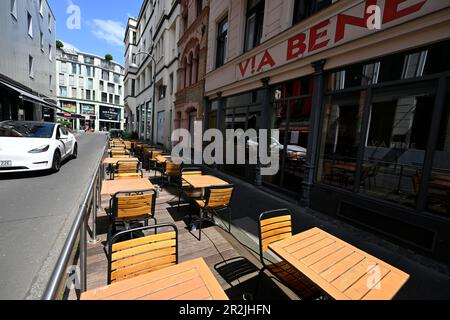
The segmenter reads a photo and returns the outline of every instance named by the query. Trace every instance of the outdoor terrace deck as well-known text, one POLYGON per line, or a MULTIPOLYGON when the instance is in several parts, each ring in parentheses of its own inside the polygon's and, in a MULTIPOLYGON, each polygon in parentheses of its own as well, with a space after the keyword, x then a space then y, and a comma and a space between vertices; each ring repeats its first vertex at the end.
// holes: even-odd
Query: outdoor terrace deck
MULTIPOLYGON (((178 200, 175 188, 169 187, 163 189, 157 201, 156 216, 158 223, 174 223, 179 231, 179 262, 185 262, 202 256, 230 299, 242 301, 244 294, 251 293, 255 299, 293 299, 297 297, 283 286, 273 281, 268 277, 264 276, 260 284, 260 289, 254 297, 257 283, 258 271, 262 267, 256 255, 225 231, 216 226, 207 225, 203 230, 203 236, 200 242, 187 228, 187 221, 184 219, 192 208, 184 204, 178 212, 177 206, 178 200)), ((105 286, 107 282, 107 259, 104 247, 106 239, 108 220, 105 211, 101 209, 98 213, 97 222, 97 233, 100 241, 94 245, 88 245, 87 272, 87 290, 105 286)), ((154 172, 146 172, 145 176, 150 178, 156 185, 160 181, 154 177, 154 172)), ((79 293, 72 290, 68 295, 68 299, 78 299, 79 293)), ((102 197, 102 208, 107 208, 109 204, 109 197, 102 197)))

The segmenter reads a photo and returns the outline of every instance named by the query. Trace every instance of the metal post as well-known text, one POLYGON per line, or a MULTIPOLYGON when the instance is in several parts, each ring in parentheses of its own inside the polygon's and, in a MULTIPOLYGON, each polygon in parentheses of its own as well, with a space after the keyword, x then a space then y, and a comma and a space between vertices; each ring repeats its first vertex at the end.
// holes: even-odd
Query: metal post
POLYGON ((97 212, 99 208, 98 209, 98 204, 99 200, 98 197, 99 191, 98 193, 99 179, 99 172, 98 172, 95 185, 93 189, 93 201, 91 209, 92 210, 91 214, 92 218, 92 237, 89 241, 89 244, 93 245, 98 243, 99 239, 97 238, 96 227, 97 212))
MULTIPOLYGON (((270 78, 265 78, 261 80, 264 93, 263 94, 264 97, 262 105, 261 121, 260 125, 260 129, 270 130, 269 120, 270 118, 271 99, 270 94, 270 85, 269 87, 270 78)), ((259 187, 262 186, 261 165, 260 160, 259 153, 258 151, 257 162, 255 169, 255 185, 259 187)), ((268 133, 267 140, 270 141, 270 134, 268 133)))
POLYGON ((81 292, 85 292, 86 291, 87 283, 87 219, 83 219, 80 230, 80 288, 81 292))

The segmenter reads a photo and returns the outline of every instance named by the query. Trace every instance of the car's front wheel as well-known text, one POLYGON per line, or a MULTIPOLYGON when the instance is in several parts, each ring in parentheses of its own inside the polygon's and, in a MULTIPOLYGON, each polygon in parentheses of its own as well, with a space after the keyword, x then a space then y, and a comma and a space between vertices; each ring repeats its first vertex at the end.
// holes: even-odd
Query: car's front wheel
POLYGON ((59 172, 61 167, 61 155, 59 151, 57 150, 54 155, 52 165, 51 171, 54 173, 59 172))
POLYGON ((76 144, 75 143, 74 148, 72 154, 72 159, 77 159, 78 155, 78 145, 76 144))

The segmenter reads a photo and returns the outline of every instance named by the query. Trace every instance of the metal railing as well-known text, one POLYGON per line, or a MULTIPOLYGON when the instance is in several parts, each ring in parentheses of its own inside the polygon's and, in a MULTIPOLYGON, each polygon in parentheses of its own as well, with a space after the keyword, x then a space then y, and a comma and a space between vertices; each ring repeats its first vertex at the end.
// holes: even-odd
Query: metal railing
POLYGON ((100 199, 100 189, 104 174, 103 160, 106 156, 108 139, 107 139, 102 155, 96 164, 96 169, 92 177, 79 209, 78 210, 73 224, 69 232, 65 243, 47 285, 41 300, 57 300, 66 289, 66 282, 69 275, 68 269, 69 264, 73 262, 74 253, 79 253, 79 264, 80 272, 79 277, 80 291, 85 293, 87 282, 87 235, 90 234, 90 243, 97 243, 96 225, 97 211, 99 207, 100 199), (92 227, 89 231, 88 221, 91 216, 92 222, 92 227))

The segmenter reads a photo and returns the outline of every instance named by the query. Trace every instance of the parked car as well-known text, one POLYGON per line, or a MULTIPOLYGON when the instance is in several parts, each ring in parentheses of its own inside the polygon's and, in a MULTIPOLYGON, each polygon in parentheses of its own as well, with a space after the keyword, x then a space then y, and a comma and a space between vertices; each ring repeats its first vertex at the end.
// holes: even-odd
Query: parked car
MULTIPOLYGON (((302 158, 306 157, 307 153, 307 149, 297 145, 288 145, 287 148, 287 152, 288 156, 292 155, 296 155, 300 158, 302 158)), ((271 143, 270 147, 273 148, 278 149, 281 153, 284 149, 284 145, 279 142, 279 141, 272 137, 271 138, 271 143)), ((247 141, 249 147, 257 147, 258 143, 257 138, 254 138, 247 141)))
POLYGON ((5 121, 0 123, 0 173, 23 172, 29 171, 50 170, 57 173, 60 170, 62 161, 69 158, 77 158, 78 154, 78 144, 75 136, 64 127, 59 124, 28 121, 5 121))

